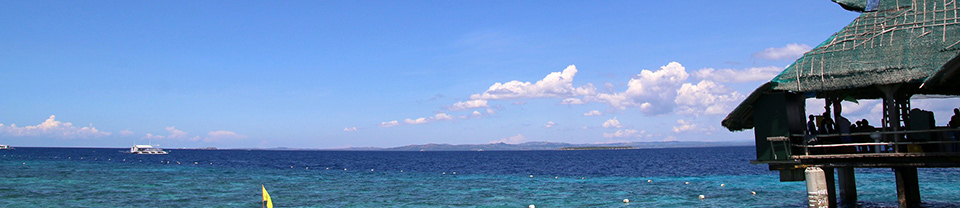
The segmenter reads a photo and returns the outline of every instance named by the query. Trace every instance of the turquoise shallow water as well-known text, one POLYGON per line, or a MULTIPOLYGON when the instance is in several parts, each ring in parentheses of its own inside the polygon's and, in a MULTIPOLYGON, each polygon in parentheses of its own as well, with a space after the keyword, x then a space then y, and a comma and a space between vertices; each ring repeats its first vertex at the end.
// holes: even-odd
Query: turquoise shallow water
MULTIPOLYGON (((266 185, 277 207, 525 207, 531 204, 543 207, 805 207, 805 185, 801 182, 780 183, 775 172, 766 171, 766 167, 746 164, 752 154, 752 147, 601 151, 470 152, 339 152, 307 151, 221 151, 173 150, 169 156, 121 154, 115 149, 24 148, 0 152, 0 207, 260 207, 260 184, 266 185), (629 204, 622 203, 622 199, 631 199, 629 204)), ((932 207, 956 207, 960 202, 960 169, 920 169, 923 202, 932 207)), ((868 207, 895 206, 896 196, 893 174, 889 169, 864 169, 857 172, 860 200, 868 207)))

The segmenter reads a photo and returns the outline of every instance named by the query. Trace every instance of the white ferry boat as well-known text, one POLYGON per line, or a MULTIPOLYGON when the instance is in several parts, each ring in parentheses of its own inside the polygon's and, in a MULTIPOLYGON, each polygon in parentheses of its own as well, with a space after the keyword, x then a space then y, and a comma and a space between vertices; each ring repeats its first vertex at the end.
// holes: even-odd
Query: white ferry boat
POLYGON ((0 149, 13 149, 15 148, 8 146, 10 145, 0 145, 0 149))
POLYGON ((167 154, 169 153, 159 148, 154 147, 150 145, 134 145, 130 150, 129 152, 125 151, 124 150, 125 153, 138 154, 167 154))

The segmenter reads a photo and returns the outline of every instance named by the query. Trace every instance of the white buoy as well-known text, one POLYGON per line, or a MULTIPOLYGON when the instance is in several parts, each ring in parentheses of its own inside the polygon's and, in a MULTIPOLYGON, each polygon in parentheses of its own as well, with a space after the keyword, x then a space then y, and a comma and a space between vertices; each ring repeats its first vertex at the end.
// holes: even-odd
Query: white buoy
POLYGON ((375 171, 373 170, 375 169, 370 169, 371 172, 375 171))
POLYGON ((291 169, 295 168, 293 167, 295 166, 290 166, 291 169))
POLYGON ((452 174, 456 175, 458 173, 456 172, 452 172, 452 174))
POLYGON ((721 187, 724 187, 726 185, 724 184, 720 184, 721 187))
POLYGON ((531 175, 528 177, 532 178, 535 176, 531 175))
POLYGON ((585 178, 586 177, 582 177, 581 180, 584 180, 585 178))
POLYGON ((699 199, 703 200, 705 197, 704 195, 699 195, 699 199))
POLYGON ((754 195, 758 194, 754 191, 749 192, 753 195, 754 195))
POLYGON ((199 163, 197 162, 195 162, 195 165, 199 163))
POLYGON ((445 175, 446 173, 447 172, 442 172, 442 175, 445 175))
POLYGON ((558 179, 558 176, 556 176, 555 179, 558 179))
POLYGON ((535 208, 535 205, 532 204, 527 207, 529 208, 535 208))
POLYGON ((326 166, 325 170, 329 170, 331 168, 327 167, 326 166))
POLYGON ((214 163, 211 163, 213 162, 209 163, 211 165, 214 163))
POLYGON ((652 183, 652 180, 649 180, 646 182, 651 183, 652 183))
POLYGON ((403 171, 404 170, 400 170, 401 174, 403 171))
POLYGON ((309 167, 305 167, 305 169, 309 169, 309 167))
POLYGON ((685 182, 686 186, 687 185, 691 184, 689 182, 685 182))
POLYGON ((622 199, 623 203, 628 203, 631 201, 628 199, 623 199, 623 201, 622 199))
POLYGON ((347 168, 342 169, 345 171, 347 171, 347 168))

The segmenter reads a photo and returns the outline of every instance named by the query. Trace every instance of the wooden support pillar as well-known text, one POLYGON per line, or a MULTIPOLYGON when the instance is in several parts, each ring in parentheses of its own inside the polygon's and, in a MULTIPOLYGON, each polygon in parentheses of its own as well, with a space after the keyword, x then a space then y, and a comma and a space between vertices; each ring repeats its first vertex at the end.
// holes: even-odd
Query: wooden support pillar
POLYGON ((818 167, 808 167, 804 172, 805 176, 805 180, 807 188, 808 198, 808 208, 829 208, 829 192, 827 189, 826 175, 822 169, 818 167))
POLYGON ((825 180, 827 184, 828 200, 829 206, 830 208, 834 208, 838 207, 837 202, 837 192, 834 168, 822 168, 823 171, 825 176, 825 180))
POLYGON ((918 182, 917 167, 897 167, 893 169, 896 176, 897 193, 898 197, 899 207, 904 208, 909 208, 920 207, 921 200, 920 195, 918 182))
POLYGON ((837 169, 840 199, 840 204, 844 207, 857 207, 857 193, 855 176, 853 167, 842 167, 837 169))

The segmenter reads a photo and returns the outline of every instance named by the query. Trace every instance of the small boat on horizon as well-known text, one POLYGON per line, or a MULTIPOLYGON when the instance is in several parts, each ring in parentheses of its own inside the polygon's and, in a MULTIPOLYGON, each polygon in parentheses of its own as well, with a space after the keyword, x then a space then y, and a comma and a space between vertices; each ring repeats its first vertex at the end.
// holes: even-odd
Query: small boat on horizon
POLYGON ((8 146, 10 145, 0 145, 0 149, 13 149, 15 148, 8 146))
POLYGON ((120 152, 135 154, 167 154, 169 153, 160 148, 154 147, 150 145, 133 145, 135 146, 131 147, 129 151, 122 151, 120 152))

